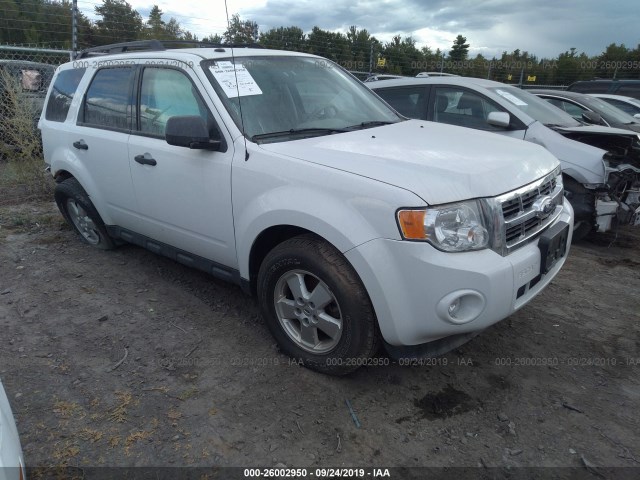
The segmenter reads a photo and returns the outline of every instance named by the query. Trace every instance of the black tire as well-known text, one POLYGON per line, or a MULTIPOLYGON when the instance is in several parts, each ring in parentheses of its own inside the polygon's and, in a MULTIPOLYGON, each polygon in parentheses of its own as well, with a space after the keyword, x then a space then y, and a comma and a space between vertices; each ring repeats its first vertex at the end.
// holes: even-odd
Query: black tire
POLYGON ((572 243, 582 240, 594 230, 595 224, 595 195, 587 189, 581 184, 572 178, 564 176, 563 181, 565 192, 567 199, 572 206, 575 214, 574 223, 574 227, 572 239, 572 243))
POLYGON ((103 221, 83 188, 75 178, 71 177, 56 185, 54 197, 58 207, 65 219, 79 235, 83 242, 100 249, 107 250, 115 248, 115 244, 113 239, 108 234, 103 221))
POLYGON ((280 347, 281 351, 291 357, 298 363, 318 372, 334 375, 344 375, 352 372, 364 364, 378 351, 380 343, 376 318, 371 302, 363 285, 354 269, 340 252, 331 245, 311 234, 290 239, 276 246, 264 259, 259 270, 257 285, 258 298, 263 318, 280 347), (301 278, 309 298, 334 298, 321 308, 311 302, 298 305, 286 278, 294 283, 301 278), (276 291, 283 302, 292 302, 300 310, 299 317, 281 320, 276 308, 276 291), (312 341, 319 340, 316 346, 304 345, 302 331, 309 332, 315 330, 312 341), (333 334, 333 330, 339 322, 341 326, 332 337, 325 330, 333 334), (300 339, 294 338, 299 326, 300 339), (288 290, 293 300, 289 300, 289 294, 279 295, 288 290), (325 329, 328 324, 332 329, 325 329))

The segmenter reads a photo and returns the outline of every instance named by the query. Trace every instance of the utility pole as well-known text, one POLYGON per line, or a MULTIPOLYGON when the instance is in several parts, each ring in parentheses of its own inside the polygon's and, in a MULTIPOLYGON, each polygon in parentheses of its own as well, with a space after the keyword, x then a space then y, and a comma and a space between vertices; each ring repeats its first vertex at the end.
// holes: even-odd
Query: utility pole
POLYGON ((77 0, 73 0, 72 3, 72 57, 72 61, 76 56, 78 47, 77 42, 77 12, 78 14, 77 0))
POLYGON ((370 47, 370 56, 369 71, 369 75, 371 75, 373 70, 373 42, 371 42, 370 47))

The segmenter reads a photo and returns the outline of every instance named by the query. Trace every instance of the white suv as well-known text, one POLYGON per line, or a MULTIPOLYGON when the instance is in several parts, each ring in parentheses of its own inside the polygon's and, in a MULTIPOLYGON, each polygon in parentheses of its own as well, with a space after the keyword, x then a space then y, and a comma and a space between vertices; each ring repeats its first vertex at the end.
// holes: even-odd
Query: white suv
POLYGON ((434 355, 450 350, 524 305, 551 281, 565 261, 573 225, 573 211, 564 199, 559 161, 542 147, 485 133, 402 118, 357 80, 332 62, 307 54, 249 48, 201 48, 165 50, 156 42, 103 48, 110 54, 91 51, 57 70, 40 123, 46 160, 57 183, 55 198, 63 215, 89 244, 106 250, 125 240, 236 283, 257 297, 263 316, 282 351, 315 370, 342 375, 370 362, 382 341, 393 356, 434 355))

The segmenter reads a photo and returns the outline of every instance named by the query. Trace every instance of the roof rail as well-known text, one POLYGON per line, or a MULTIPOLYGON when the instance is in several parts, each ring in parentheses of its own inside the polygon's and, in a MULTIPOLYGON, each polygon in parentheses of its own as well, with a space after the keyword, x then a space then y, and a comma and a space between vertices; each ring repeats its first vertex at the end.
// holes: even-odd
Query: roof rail
POLYGON ((135 41, 111 44, 84 49, 76 54, 76 59, 89 58, 89 57, 129 52, 152 51, 164 51, 173 48, 264 48, 264 46, 254 43, 237 43, 229 44, 192 41, 175 40, 163 41, 153 39, 147 40, 135 41))

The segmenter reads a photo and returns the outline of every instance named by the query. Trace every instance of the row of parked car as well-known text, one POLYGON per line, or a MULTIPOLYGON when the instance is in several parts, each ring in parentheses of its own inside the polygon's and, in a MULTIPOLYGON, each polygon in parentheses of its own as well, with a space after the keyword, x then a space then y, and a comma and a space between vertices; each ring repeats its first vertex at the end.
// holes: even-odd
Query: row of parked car
POLYGON ((640 100, 608 94, 586 94, 557 90, 524 90, 497 82, 475 78, 450 76, 436 77, 397 78, 365 83, 404 116, 488 131, 542 145, 557 157, 562 164, 565 192, 575 211, 574 240, 581 239, 592 231, 607 232, 619 224, 639 223, 640 219, 640 146, 638 134, 640 130, 640 100), (614 106, 614 102, 625 105, 637 118, 614 106))

